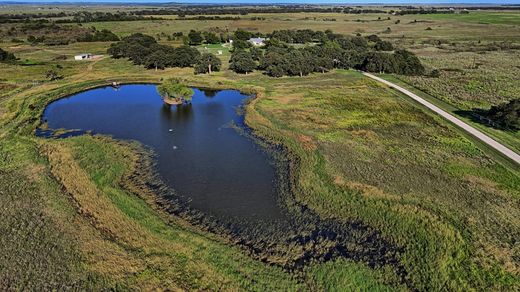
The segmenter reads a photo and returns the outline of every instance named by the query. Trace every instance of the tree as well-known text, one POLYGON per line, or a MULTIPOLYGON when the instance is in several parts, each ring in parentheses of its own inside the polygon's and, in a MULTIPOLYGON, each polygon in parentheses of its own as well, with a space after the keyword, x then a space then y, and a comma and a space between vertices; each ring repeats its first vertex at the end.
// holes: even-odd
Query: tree
POLYGON ((352 37, 351 40, 354 45, 356 49, 361 50, 366 50, 368 47, 368 43, 366 39, 360 36, 354 36, 356 37, 352 37))
POLYGON ((230 69, 237 73, 243 73, 247 74, 248 72, 252 72, 256 67, 257 66, 250 53, 243 50, 235 50, 232 55, 230 61, 230 69))
POLYGON ((0 48, 0 62, 10 62, 16 60, 16 58, 14 54, 6 51, 0 48))
POLYGON ((346 50, 360 50, 358 51, 366 50, 368 47, 368 43, 365 38, 356 36, 357 37, 353 37, 345 38, 346 37, 339 38, 335 40, 340 46, 342 48, 346 50))
POLYGON ((123 38, 123 41, 127 43, 138 43, 143 46, 145 47, 149 47, 153 44, 157 43, 155 39, 151 36, 140 33, 135 33, 127 37, 123 38))
POLYGON ((334 67, 334 60, 336 60, 334 55, 335 51, 330 49, 330 48, 318 46, 314 46, 312 47, 308 47, 306 50, 313 58, 312 62, 311 62, 314 67, 313 71, 325 73, 334 67))
POLYGON ((376 52, 370 52, 367 56, 362 66, 362 70, 369 72, 388 73, 397 73, 399 69, 395 58, 393 54, 388 53, 376 52))
POLYGON ((167 103, 172 104, 182 104, 183 102, 190 101, 194 93, 192 89, 185 85, 181 83, 176 79, 171 78, 166 80, 161 84, 157 86, 157 91, 163 98, 167 103))
POLYGON ((202 44, 202 43, 204 39, 201 32, 200 31, 190 30, 189 34, 188 35, 189 45, 193 45, 194 46, 202 44))
POLYGON ((206 32, 205 31, 204 36, 206 43, 211 44, 216 44, 220 43, 221 40, 219 36, 212 32, 206 32))
POLYGON ((240 29, 239 29, 234 32, 234 41, 239 40, 247 41, 248 40, 252 37, 252 34, 250 32, 240 29))
POLYGON ((501 104, 491 107, 487 114, 488 117, 497 123, 501 126, 506 129, 515 130, 520 130, 520 99, 515 99, 505 103, 501 104))
POLYGON ((399 68, 397 73, 405 75, 422 75, 425 73, 425 69, 418 58, 411 52, 404 50, 396 50, 395 53, 395 58, 397 62, 399 68))
POLYGON ((391 43, 387 41, 377 41, 374 47, 375 50, 380 51, 392 51, 394 49, 392 43, 391 43))
POLYGON ((313 71, 313 65, 311 61, 312 57, 307 51, 300 49, 298 50, 291 50, 284 55, 285 59, 285 67, 288 74, 294 76, 296 75, 301 77, 307 75, 313 71))
POLYGON ((211 74, 214 71, 220 71, 221 64, 221 60, 213 54, 209 53, 206 53, 201 56, 195 66, 195 73, 198 74, 202 74, 207 73, 211 74))
POLYGON ((153 52, 145 58, 144 62, 144 66, 148 69, 150 69, 155 68, 156 72, 159 69, 163 69, 168 66, 169 60, 169 56, 165 51, 161 50, 156 50, 153 52))
POLYGON ((126 49, 126 55, 129 59, 133 61, 134 64, 138 65, 142 65, 144 62, 146 58, 151 52, 150 48, 142 45, 138 43, 131 43, 126 49))
POLYGON ((52 69, 46 73, 46 78, 47 78, 51 81, 59 80, 65 78, 56 71, 52 69))
POLYGON ((116 43, 112 43, 107 51, 108 54, 112 56, 110 57, 117 59, 121 58, 126 57, 126 48, 128 44, 124 42, 120 42, 116 43))
POLYGON ((195 48, 187 46, 182 46, 175 49, 174 58, 174 60, 172 60, 172 65, 178 67, 190 67, 197 62, 200 57, 200 52, 195 48))
POLYGON ((262 49, 256 47, 252 47, 251 49, 250 47, 250 52, 253 59, 254 60, 259 62, 263 55, 263 53, 262 49))
POLYGON ((239 39, 238 39, 233 42, 233 49, 243 50, 244 49, 250 48, 253 45, 247 41, 239 39))
POLYGON ((367 36, 367 40, 372 42, 376 43, 381 41, 380 37, 374 34, 367 36))

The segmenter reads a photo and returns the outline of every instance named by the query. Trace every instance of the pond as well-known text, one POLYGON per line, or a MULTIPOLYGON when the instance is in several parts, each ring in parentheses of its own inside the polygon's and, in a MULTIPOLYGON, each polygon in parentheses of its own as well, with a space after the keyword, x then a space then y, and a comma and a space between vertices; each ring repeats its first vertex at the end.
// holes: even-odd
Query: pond
POLYGON ((277 201, 276 175, 272 157, 252 139, 242 134, 237 129, 246 129, 243 116, 238 111, 248 96, 234 90, 215 91, 194 89, 194 95, 191 104, 170 107, 164 104, 154 85, 140 85, 124 85, 117 89, 107 87, 90 90, 51 103, 44 112, 43 118, 51 131, 39 131, 40 135, 48 134, 54 129, 76 130, 75 134, 82 133, 87 130, 95 134, 109 135, 117 139, 136 140, 152 149, 155 154, 157 171, 161 179, 177 193, 190 207, 219 218, 232 217, 260 220, 272 220, 282 217, 277 201))
POLYGON ((359 222, 339 221, 335 219, 323 219, 310 209, 294 200, 290 191, 288 176, 290 165, 280 152, 259 145, 259 140, 251 136, 241 113, 242 106, 249 97, 237 91, 231 90, 213 91, 196 89, 191 104, 170 107, 165 105, 156 91, 156 85, 124 85, 116 90, 110 87, 94 89, 52 102, 45 110, 42 118, 47 127, 36 132, 39 136, 59 138, 89 133, 109 135, 117 139, 138 141, 153 151, 156 171, 161 181, 172 191, 161 195, 183 208, 182 212, 170 211, 185 217, 188 221, 229 237, 236 243, 250 250, 251 254, 259 259, 289 268, 297 268, 315 260, 326 261, 339 256, 365 262, 372 266, 393 265, 402 277, 406 274, 396 260, 397 249, 381 237, 377 231, 359 222))

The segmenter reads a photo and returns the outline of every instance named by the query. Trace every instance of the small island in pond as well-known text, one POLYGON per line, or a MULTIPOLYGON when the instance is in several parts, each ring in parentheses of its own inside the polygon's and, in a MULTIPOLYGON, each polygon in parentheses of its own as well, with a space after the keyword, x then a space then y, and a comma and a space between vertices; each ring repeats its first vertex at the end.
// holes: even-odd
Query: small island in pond
POLYGON ((192 97, 194 93, 192 89, 185 85, 181 83, 176 79, 171 78, 166 80, 161 84, 157 86, 158 93, 163 97, 163 101, 168 105, 180 105, 184 103, 190 102, 192 97))

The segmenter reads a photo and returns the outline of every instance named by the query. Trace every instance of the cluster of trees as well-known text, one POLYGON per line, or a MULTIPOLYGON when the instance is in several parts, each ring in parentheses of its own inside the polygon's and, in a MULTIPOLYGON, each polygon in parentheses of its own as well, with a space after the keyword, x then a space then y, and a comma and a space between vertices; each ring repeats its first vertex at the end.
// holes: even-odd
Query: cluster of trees
POLYGON ((422 9, 414 9, 400 10, 395 12, 396 15, 419 14, 452 14, 456 12, 453 10, 440 10, 432 8, 433 9, 424 9, 420 8, 422 9))
POLYGON ((91 12, 87 11, 71 12, 47 13, 34 13, 4 14, 0 15, 0 23, 15 23, 30 22, 36 20, 51 22, 53 18, 60 18, 55 20, 57 23, 78 23, 108 21, 157 20, 162 19, 153 16, 160 15, 177 15, 181 17, 189 15, 193 15, 198 17, 188 19, 213 20, 235 20, 240 18, 221 15, 241 15, 264 13, 310 12, 331 13, 375 13, 377 10, 367 9, 360 9, 337 7, 324 7, 304 5, 286 5, 274 6, 270 5, 262 7, 262 5, 249 7, 202 5, 183 5, 175 8, 151 9, 136 10, 131 12, 117 11, 113 13, 109 12, 91 12), (206 17, 203 15, 210 15, 213 17, 206 17))
POLYGON ((34 13, 30 13, 10 14, 1 14, 0 17, 0 23, 16 23, 27 22, 35 19, 50 18, 66 17, 68 15, 64 12, 59 12, 61 13, 44 13, 46 14, 38 13, 39 14, 34 13))
POLYGON ((347 14, 357 14, 374 13, 385 13, 388 11, 377 9, 358 9, 352 8, 348 7, 350 8, 345 8, 343 12, 347 14))
POLYGON ((160 20, 163 18, 149 17, 145 17, 137 15, 130 14, 125 12, 118 12, 114 13, 106 12, 95 12, 81 11, 74 13, 72 19, 60 19, 56 20, 56 23, 76 23, 99 22, 122 21, 129 21, 152 20, 160 20))
POLYGON ((221 61, 214 54, 202 54, 195 48, 188 46, 182 46, 175 48, 170 46, 158 44, 156 40, 151 36, 137 33, 124 38, 120 41, 111 45, 107 52, 114 58, 127 58, 137 65, 142 65, 149 69, 164 69, 168 67, 194 67, 197 74, 206 73, 211 73, 215 71, 219 71, 221 66, 221 61))
POLYGON ((103 29, 99 31, 95 29, 93 33, 88 33, 84 36, 77 39, 77 41, 82 42, 102 42, 115 41, 119 41, 120 39, 118 36, 109 30, 105 29, 103 29))
POLYGON ((356 9, 348 7, 326 7, 314 5, 301 5, 297 4, 293 5, 271 5, 239 6, 231 6, 199 5, 189 5, 176 8, 150 9, 135 11, 131 12, 137 15, 177 15, 181 16, 190 15, 222 15, 226 14, 235 15, 242 15, 266 13, 298 13, 305 12, 328 13, 340 13, 350 11, 357 11, 357 13, 373 13, 380 10, 366 9, 356 9))
POLYGON ((418 58, 411 52, 404 50, 397 50, 393 52, 384 52, 380 50, 393 50, 392 45, 372 36, 367 38, 361 37, 346 37, 342 36, 331 40, 327 38, 322 44, 297 49, 273 38, 268 41, 264 49, 252 48, 248 50, 235 48, 230 59, 230 69, 238 73, 248 73, 256 69, 264 71, 267 75, 275 77, 287 76, 303 76, 315 72, 325 72, 335 68, 348 69, 352 68, 370 72, 377 72, 394 73, 408 75, 421 75, 425 73, 425 69, 418 58), (375 41, 375 45, 371 45, 368 39, 375 41))
POLYGON ((490 119, 505 129, 512 130, 520 130, 520 99, 514 99, 509 102, 494 106, 490 108, 486 115, 490 119))
POLYGON ((178 17, 177 20, 197 20, 201 21, 214 20, 240 20, 241 18, 237 16, 205 16, 201 15, 193 17, 187 17, 184 15, 179 15, 179 19, 178 17))
POLYGON ((10 52, 6 51, 1 48, 0 49, 0 62, 10 62, 16 60, 16 58, 14 54, 10 52))
POLYGON ((392 43, 382 40, 376 35, 372 35, 365 37, 358 36, 352 37, 346 37, 340 34, 336 34, 330 30, 322 31, 315 31, 308 29, 302 30, 284 30, 274 31, 268 35, 269 39, 287 43, 295 43, 304 44, 312 42, 323 44, 329 42, 337 42, 342 48, 350 50, 366 50, 373 48, 378 51, 391 51, 394 49, 392 43))
POLYGON ((322 31, 315 31, 308 29, 304 29, 302 30, 283 30, 273 31, 269 36, 269 37, 288 43, 300 43, 302 44, 310 42, 323 42, 329 38, 326 33, 322 31))
POLYGON ((27 42, 34 44, 42 43, 46 45, 66 45, 73 42, 113 41, 118 41, 119 37, 109 30, 105 29, 99 31, 94 27, 88 28, 81 26, 65 25, 61 25, 54 23, 49 23, 38 21, 26 23, 18 27, 13 27, 9 31, 8 35, 13 37, 22 38, 26 38, 27 42))
MULTIPOLYGON (((370 72, 396 73, 406 75, 422 75, 426 72, 419 59, 411 52, 404 50, 395 50, 390 42, 381 40, 377 35, 348 37, 328 31, 320 32, 309 30, 300 30, 294 31, 286 30, 273 32, 263 48, 252 47, 246 40, 255 35, 249 31, 238 30, 233 33, 234 44, 230 62, 230 69, 238 73, 246 74, 255 70, 263 70, 267 75, 275 77, 287 76, 303 76, 315 72, 325 72, 335 68, 348 69, 352 68, 370 72), (296 48, 285 41, 294 42, 295 40, 303 42, 315 41, 320 43, 302 48, 296 48)), ((112 45, 107 52, 115 58, 127 58, 138 64, 150 69, 163 69, 167 67, 194 67, 196 74, 210 73, 221 70, 221 60, 213 54, 201 54, 196 48, 185 45, 177 48, 165 45, 158 44, 153 37, 141 34, 134 34, 112 45)), ((220 42, 221 38, 210 32, 202 32, 193 30, 188 34, 189 44, 197 45, 203 42, 220 42)))
MULTIPOLYGON (((203 31, 191 30, 186 37, 184 42, 185 44, 195 46, 203 44, 213 44, 226 43, 231 39, 235 40, 234 46, 244 46, 248 47, 249 43, 245 44, 240 41, 247 41, 250 37, 259 35, 257 34, 253 34, 246 31, 240 30, 235 31, 234 35, 232 36, 228 33, 224 31, 217 32, 217 33, 210 31, 203 31), (235 42, 238 41, 238 44, 235 42)), ((181 31, 180 33, 174 33, 170 39, 176 39, 180 37, 184 37, 181 31)))
POLYGON ((218 35, 213 32, 203 31, 190 30, 188 34, 187 39, 189 45, 199 45, 203 43, 212 44, 217 44, 225 41, 224 35, 218 35))
POLYGON ((0 15, 0 23, 29 23, 33 22, 58 23, 77 23, 96 22, 119 21, 157 20, 162 18, 152 17, 145 17, 131 13, 117 11, 116 13, 106 12, 96 12, 81 11, 68 13, 63 12, 57 13, 40 13, 36 14, 32 13, 10 14, 4 14, 0 15), (52 19, 54 18, 60 18, 58 19, 52 19))
POLYGON ((137 33, 124 38, 120 41, 112 44, 108 50, 108 53, 115 58, 127 58, 133 61, 134 64, 139 65, 143 65, 148 68, 163 69, 167 67, 192 67, 200 57, 200 52, 195 48, 187 46, 183 46, 176 48, 170 46, 158 44, 156 40, 151 36, 146 35, 139 33, 137 33))

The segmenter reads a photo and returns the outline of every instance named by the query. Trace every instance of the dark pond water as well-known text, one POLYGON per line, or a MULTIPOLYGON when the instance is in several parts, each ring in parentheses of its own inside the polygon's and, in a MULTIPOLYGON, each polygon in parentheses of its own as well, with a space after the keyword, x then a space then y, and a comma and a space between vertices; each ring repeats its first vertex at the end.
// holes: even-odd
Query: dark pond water
POLYGON ((272 157, 270 152, 259 146, 256 140, 245 134, 247 130, 239 110, 248 97, 234 90, 212 91, 195 90, 192 104, 178 107, 166 107, 157 92, 155 85, 126 85, 116 90, 110 87, 95 89, 53 102, 45 110, 43 120, 49 128, 45 130, 37 130, 37 136, 52 136, 57 129, 70 130, 58 137, 64 137, 83 134, 87 131, 97 134, 110 135, 117 139, 137 140, 154 151, 159 178, 174 192, 166 192, 167 199, 172 197, 176 208, 181 205, 179 214, 187 214, 189 222, 200 224, 217 233, 224 233, 233 238, 236 243, 247 248, 259 259, 276 263, 291 269, 300 267, 312 260, 326 261, 339 256, 365 262, 372 266, 393 265, 404 279, 405 272, 398 264, 395 257, 396 249, 380 237, 378 232, 359 222, 348 222, 321 218, 311 210, 293 200, 288 188, 287 180, 279 179, 287 174, 289 164, 279 155, 272 157))
POLYGON ((236 126, 244 128, 243 116, 237 111, 248 97, 237 91, 230 90, 216 91, 204 91, 196 89, 191 105, 186 105, 169 107, 165 106, 154 85, 125 85, 116 90, 110 87, 95 89, 53 102, 46 108, 43 118, 47 123, 49 129, 63 129, 83 131, 89 130, 93 133, 110 135, 117 139, 136 140, 150 147, 156 155, 157 169, 162 180, 176 191, 192 208, 217 217, 234 217, 272 220, 282 216, 277 201, 275 182, 275 168, 269 155, 251 139, 236 130, 236 126))

